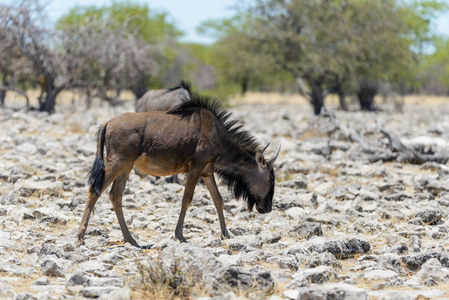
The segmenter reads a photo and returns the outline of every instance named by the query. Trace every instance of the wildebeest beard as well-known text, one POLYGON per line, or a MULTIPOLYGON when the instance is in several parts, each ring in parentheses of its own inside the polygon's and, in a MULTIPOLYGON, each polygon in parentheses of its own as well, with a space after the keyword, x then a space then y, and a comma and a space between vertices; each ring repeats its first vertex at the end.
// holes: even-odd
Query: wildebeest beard
POLYGON ((233 173, 231 170, 217 170, 217 173, 222 181, 226 184, 228 188, 234 195, 236 199, 242 198, 247 201, 247 208, 249 212, 252 212, 254 206, 257 202, 257 198, 252 195, 251 194, 247 185, 244 181, 241 175, 233 173))

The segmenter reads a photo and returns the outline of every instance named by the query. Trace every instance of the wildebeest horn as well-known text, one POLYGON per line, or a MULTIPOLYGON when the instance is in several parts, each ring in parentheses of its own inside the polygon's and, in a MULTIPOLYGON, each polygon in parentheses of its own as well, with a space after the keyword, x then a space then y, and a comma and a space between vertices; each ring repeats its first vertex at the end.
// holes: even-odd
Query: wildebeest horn
POLYGON ((279 144, 278 148, 275 154, 267 161, 267 165, 269 166, 273 166, 273 165, 277 158, 280 152, 281 146, 281 144, 279 144))
POLYGON ((264 153, 266 149, 267 149, 270 144, 269 142, 261 151, 263 153, 264 153))

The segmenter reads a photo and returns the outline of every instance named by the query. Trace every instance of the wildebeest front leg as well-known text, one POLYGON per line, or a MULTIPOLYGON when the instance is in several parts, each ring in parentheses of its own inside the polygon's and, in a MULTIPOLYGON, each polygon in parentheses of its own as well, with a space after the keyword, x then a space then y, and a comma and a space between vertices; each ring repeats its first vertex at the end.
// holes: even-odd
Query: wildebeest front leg
POLYGON ((214 176, 213 174, 211 175, 206 177, 202 177, 211 195, 218 214, 221 230, 221 237, 224 238, 230 238, 229 234, 226 227, 223 211, 224 203, 223 205, 223 200, 215 182, 214 176))
POLYGON ((111 203, 112 203, 115 212, 123 235, 124 240, 134 246, 139 247, 137 243, 131 235, 127 226, 126 222, 124 218, 122 207, 122 200, 123 192, 127 182, 129 174, 131 170, 123 173, 114 181, 113 185, 109 194, 111 203))
POLYGON ((187 175, 184 193, 182 201, 182 205, 180 214, 177 225, 175 231, 175 237, 181 242, 187 242, 183 235, 183 225, 187 209, 190 205, 192 200, 195 187, 200 175, 201 171, 191 170, 187 175))

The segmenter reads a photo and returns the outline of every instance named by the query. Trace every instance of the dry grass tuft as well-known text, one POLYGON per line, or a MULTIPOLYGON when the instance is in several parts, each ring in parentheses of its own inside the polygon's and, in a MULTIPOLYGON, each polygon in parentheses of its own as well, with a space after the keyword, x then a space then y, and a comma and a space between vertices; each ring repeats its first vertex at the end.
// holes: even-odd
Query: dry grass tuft
POLYGON ((155 258, 150 258, 146 261, 136 261, 138 271, 133 283, 133 299, 176 299, 191 299, 198 296, 215 295, 222 295, 229 292, 232 292, 239 297, 255 299, 265 299, 276 293, 281 293, 280 287, 275 283, 273 288, 261 289, 255 277, 252 286, 241 285, 240 282, 235 286, 223 279, 217 283, 206 282, 204 273, 200 265, 186 263, 183 259, 174 257, 168 261, 164 260, 159 257, 155 258))
POLYGON ((230 104, 247 103, 260 103, 267 104, 284 103, 297 104, 299 103, 304 104, 308 104, 308 100, 304 97, 298 94, 291 94, 269 93, 253 92, 249 92, 242 96, 237 96, 231 99, 230 100, 230 104))
POLYGON ((134 291, 133 295, 138 299, 187 299, 195 295, 203 294, 205 289, 205 284, 202 279, 202 271, 199 267, 183 265, 181 260, 174 258, 170 264, 165 263, 159 258, 149 258, 147 263, 137 262, 138 276, 138 282, 134 287, 134 291))
POLYGON ((291 171, 287 170, 287 171, 280 173, 276 175, 276 182, 282 182, 287 181, 295 179, 294 178, 295 173, 291 171))

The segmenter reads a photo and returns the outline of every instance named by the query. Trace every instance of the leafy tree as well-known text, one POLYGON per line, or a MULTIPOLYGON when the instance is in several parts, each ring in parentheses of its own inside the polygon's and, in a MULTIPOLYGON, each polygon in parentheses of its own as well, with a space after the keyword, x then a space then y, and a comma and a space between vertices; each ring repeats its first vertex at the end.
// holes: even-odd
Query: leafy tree
POLYGON ((295 0, 286 1, 276 0, 258 0, 250 9, 251 13, 254 18, 250 31, 253 38, 260 46, 262 51, 273 58, 278 66, 293 75, 298 83, 301 91, 310 101, 314 108, 315 114, 319 114, 324 103, 324 98, 332 91, 337 82, 342 81, 341 77, 350 71, 351 62, 344 58, 350 56, 352 50, 350 37, 347 31, 347 24, 344 13, 346 6, 345 1, 333 1, 329 0, 317 1, 295 0))
POLYGON ((222 84, 229 86, 235 84, 239 84, 243 94, 247 91, 251 74, 254 73, 254 68, 257 67, 248 50, 248 44, 245 31, 245 19, 241 14, 228 19, 224 19, 215 21, 210 20, 202 23, 198 29, 199 33, 207 34, 211 36, 219 37, 219 39, 211 48, 211 53, 214 58, 211 62, 215 68, 218 74, 218 81, 222 84))
POLYGON ((307 96, 314 107, 315 114, 319 114, 328 93, 337 93, 342 100, 346 94, 356 93, 363 109, 372 109, 373 99, 377 92, 379 83, 384 81, 402 84, 413 81, 413 71, 416 66, 416 55, 410 50, 421 47, 431 40, 428 17, 443 7, 439 1, 421 0, 400 2, 395 0, 321 0, 317 1, 295 0, 257 0, 249 9, 254 19, 249 30, 254 42, 260 43, 262 51, 272 57, 281 68, 291 73, 296 79, 303 94, 307 96))
POLYGON ((357 94, 360 103, 361 109, 368 110, 372 110, 374 97, 378 92, 378 86, 380 82, 398 82, 408 75, 416 64, 413 60, 413 56, 410 50, 411 41, 405 36, 408 32, 408 28, 402 20, 403 11, 402 8, 396 5, 395 1, 354 1, 351 14, 348 16, 351 30, 350 35, 356 49, 352 58, 355 64, 354 73, 358 85, 357 94))
POLYGON ((225 87, 227 94, 239 92, 244 94, 251 88, 255 89, 259 88, 274 87, 281 80, 285 80, 285 75, 282 69, 278 68, 271 56, 260 50, 260 44, 254 43, 249 33, 249 25, 251 17, 249 14, 240 13, 231 18, 218 20, 210 20, 202 23, 197 29, 200 33, 219 38, 210 48, 210 63, 215 69, 217 78, 218 86, 225 87))
POLYGON ((414 88, 419 85, 418 76, 422 59, 432 46, 435 41, 435 36, 431 28, 431 21, 436 15, 448 7, 443 2, 430 0, 416 0, 414 1, 368 1, 356 2, 357 19, 363 19, 355 23, 356 28, 362 25, 364 29, 368 29, 362 37, 361 46, 366 48, 359 52, 364 54, 364 62, 358 66, 355 73, 359 77, 357 95, 362 109, 371 110, 374 97, 378 92, 379 83, 388 82, 395 89, 402 94, 414 88))
POLYGON ((98 21, 107 21, 113 27, 117 28, 122 27, 126 22, 126 30, 137 38, 139 38, 149 43, 163 43, 168 39, 175 39, 181 36, 182 32, 178 30, 168 14, 165 12, 152 11, 147 5, 141 5, 130 2, 125 2, 113 1, 111 5, 102 7, 90 6, 79 6, 72 9, 58 20, 55 27, 60 30, 75 25, 84 26, 89 25, 93 18, 98 21))
POLYGON ((433 53, 442 47, 444 43, 436 34, 432 27, 434 19, 443 12, 448 10, 449 6, 445 1, 425 0, 415 0, 413 1, 404 1, 401 3, 402 13, 402 20, 408 29, 406 37, 410 42, 414 58, 411 66, 401 78, 399 82, 400 88, 408 92, 414 92, 423 91, 433 93, 443 93, 444 87, 441 86, 440 76, 443 72, 441 70, 442 66, 433 65, 433 53))
POLYGON ((428 53, 429 49, 433 48, 435 43, 438 39, 432 27, 432 20, 436 18, 441 13, 445 11, 449 8, 447 1, 441 0, 409 0, 399 2, 402 12, 401 20, 408 28, 406 36, 410 41, 412 46, 412 51, 418 56, 428 53))
POLYGON ((427 88, 427 92, 435 94, 440 94, 449 95, 449 38, 445 37, 438 40, 435 45, 436 48, 435 52, 428 56, 423 63, 425 76, 425 77, 421 79, 425 82, 423 83, 427 88))
POLYGON ((181 43, 179 52, 181 53, 180 58, 182 61, 182 73, 185 80, 195 83, 196 87, 199 91, 207 93, 217 88, 217 79, 216 70, 213 64, 214 57, 213 56, 213 50, 211 45, 198 44, 194 43, 181 43))

